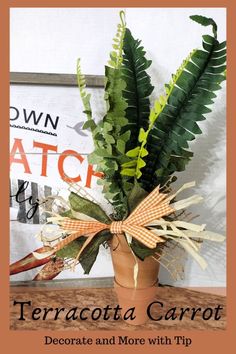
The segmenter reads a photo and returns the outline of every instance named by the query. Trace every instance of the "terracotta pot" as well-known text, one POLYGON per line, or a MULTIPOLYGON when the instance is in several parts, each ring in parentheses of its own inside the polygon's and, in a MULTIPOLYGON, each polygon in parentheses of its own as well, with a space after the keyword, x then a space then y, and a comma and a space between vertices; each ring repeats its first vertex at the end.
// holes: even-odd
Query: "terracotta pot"
POLYGON ((127 320, 125 321, 131 324, 136 325, 144 324, 148 319, 146 311, 148 305, 155 300, 158 282, 159 263, 151 257, 146 257, 144 261, 139 260, 136 256, 136 260, 138 263, 138 268, 137 283, 135 288, 134 275, 135 258, 128 245, 124 235, 117 235, 113 237, 111 244, 111 253, 115 277, 114 282, 114 288, 117 295, 119 304, 122 309, 121 312, 123 318, 125 313, 130 308, 135 307, 135 314, 136 318, 132 320, 127 320))

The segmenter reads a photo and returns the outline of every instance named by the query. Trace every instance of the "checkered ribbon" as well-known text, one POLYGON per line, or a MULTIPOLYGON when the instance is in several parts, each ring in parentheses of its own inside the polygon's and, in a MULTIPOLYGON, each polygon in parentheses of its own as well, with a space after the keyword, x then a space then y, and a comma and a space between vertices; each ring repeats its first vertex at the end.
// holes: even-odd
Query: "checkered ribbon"
POLYGON ((169 204, 170 200, 167 194, 163 194, 159 192, 159 187, 157 187, 148 195, 124 221, 114 221, 109 224, 102 223, 97 221, 88 221, 76 220, 68 218, 63 218, 59 224, 61 228, 72 234, 57 244, 55 247, 56 250, 60 249, 79 237, 87 235, 91 239, 99 232, 108 228, 112 234, 119 234, 126 233, 133 237, 149 248, 156 248, 156 243, 165 241, 161 237, 155 234, 144 226, 147 225, 154 221, 172 213, 174 210, 169 204))

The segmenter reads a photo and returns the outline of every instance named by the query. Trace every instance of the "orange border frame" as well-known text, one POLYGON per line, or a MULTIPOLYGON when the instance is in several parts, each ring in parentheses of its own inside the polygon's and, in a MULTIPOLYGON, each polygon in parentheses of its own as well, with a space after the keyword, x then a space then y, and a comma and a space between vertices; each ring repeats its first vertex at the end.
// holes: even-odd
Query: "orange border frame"
POLYGON ((122 352, 133 353, 140 353, 147 349, 149 353, 163 353, 172 351, 177 354, 183 354, 183 347, 173 346, 131 346, 127 347, 109 346, 69 347, 65 346, 45 347, 43 343, 43 336, 47 334, 59 337, 81 336, 85 335, 94 338, 100 336, 116 334, 117 335, 128 334, 123 331, 112 332, 98 331, 80 331, 78 335, 75 331, 58 332, 48 331, 9 331, 9 278, 8 274, 9 260, 9 244, 8 240, 9 230, 9 209, 8 205, 9 197, 8 189, 9 179, 8 147, 9 129, 8 125, 9 91, 9 8, 13 7, 227 7, 228 71, 227 92, 227 240, 228 245, 227 260, 227 270, 228 282, 227 293, 228 297, 227 302, 227 329, 223 331, 179 331, 160 331, 156 332, 140 331, 129 332, 130 336, 141 337, 148 337, 148 335, 179 335, 190 336, 193 341, 192 347, 188 347, 188 352, 197 353, 201 350, 205 353, 225 353, 230 354, 234 352, 234 328, 236 315, 235 306, 235 299, 236 291, 233 287, 235 273, 232 262, 236 246, 233 217, 235 212, 234 208, 235 184, 236 177, 234 160, 236 124, 233 86, 235 74, 236 50, 233 45, 235 39, 232 35, 236 33, 234 14, 236 10, 232 0, 207 0, 191 1, 191 6, 187 0, 174 1, 168 0, 153 1, 149 0, 136 0, 134 4, 131 0, 117 0, 113 2, 106 0, 99 1, 85 0, 56 0, 19 0, 5 1, 1 0, 0 7, 1 20, 0 25, 1 47, 2 45, 0 86, 1 98, 1 127, 0 152, 3 156, 1 160, 1 201, 0 205, 1 227, 1 278, 3 282, 1 289, 1 331, 2 335, 1 346, 3 353, 11 354, 15 353, 36 354, 45 352, 56 353, 92 352, 107 353, 111 350, 115 353, 122 352))

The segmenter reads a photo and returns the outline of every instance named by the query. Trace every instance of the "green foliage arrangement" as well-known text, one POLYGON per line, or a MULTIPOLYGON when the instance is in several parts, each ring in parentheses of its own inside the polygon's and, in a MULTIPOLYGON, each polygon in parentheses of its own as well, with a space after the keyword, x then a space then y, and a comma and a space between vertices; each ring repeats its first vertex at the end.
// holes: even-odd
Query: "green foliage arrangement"
MULTIPOLYGON (((97 170, 104 172, 104 178, 99 181, 103 186, 103 193, 114 209, 113 220, 124 220, 143 197, 153 190, 157 185, 168 186, 176 179, 173 173, 184 171, 193 154, 189 147, 189 143, 198 135, 202 133, 198 123, 206 119, 205 115, 212 111, 209 107, 213 104, 216 97, 216 92, 221 89, 221 83, 226 79, 226 42, 219 43, 217 39, 217 26, 214 20, 201 16, 189 16, 192 20, 203 26, 212 26, 213 35, 202 35, 202 49, 193 49, 164 88, 165 93, 155 100, 154 105, 150 106, 150 96, 154 88, 151 83, 151 79, 147 71, 152 62, 145 57, 146 53, 139 39, 134 39, 131 32, 126 26, 124 12, 120 11, 121 22, 118 27, 109 61, 105 69, 105 91, 106 113, 103 119, 96 124, 93 118, 89 101, 90 95, 86 93, 85 80, 80 67, 80 60, 78 60, 78 83, 86 115, 88 119, 83 128, 91 130, 94 142, 94 151, 89 157, 89 161, 97 166, 97 170)), ((131 246, 136 255, 143 259, 154 252, 133 239, 131 246)), ((73 198, 81 198, 75 194, 73 198)))
POLYGON ((78 80, 88 120, 84 128, 90 128, 93 134, 95 150, 90 157, 90 162, 96 164, 98 170, 103 172, 105 176, 103 180, 105 197, 112 203, 119 219, 126 216, 128 208, 128 197, 137 182, 140 187, 149 192, 159 184, 163 185, 168 182, 175 172, 184 171, 193 154, 189 148, 189 144, 201 131, 198 122, 206 119, 205 114, 211 112, 210 106, 214 103, 216 92, 221 89, 221 83, 225 80, 226 64, 226 42, 219 43, 217 39, 217 25, 213 20, 202 16, 191 16, 190 18, 204 26, 212 26, 213 36, 203 35, 202 49, 194 49, 183 62, 168 84, 165 85, 165 94, 160 96, 155 102, 153 107, 150 107, 150 95, 153 90, 150 77, 146 71, 151 66, 151 61, 145 58, 145 52, 140 41, 134 39, 129 29, 125 27, 124 13, 121 11, 121 19, 110 56, 109 66, 105 66, 105 98, 107 105, 107 113, 97 126, 93 119, 89 102, 89 96, 85 91, 85 81, 78 62, 78 80))

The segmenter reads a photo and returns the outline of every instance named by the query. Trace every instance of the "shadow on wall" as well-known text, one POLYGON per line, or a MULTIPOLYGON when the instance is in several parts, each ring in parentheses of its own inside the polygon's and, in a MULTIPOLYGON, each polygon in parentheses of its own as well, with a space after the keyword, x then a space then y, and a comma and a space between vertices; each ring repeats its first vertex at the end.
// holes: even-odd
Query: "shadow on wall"
MULTIPOLYGON (((226 182, 225 173, 226 167, 225 163, 226 159, 225 153, 226 139, 226 131, 225 108, 221 108, 208 115, 207 119, 202 126, 204 130, 202 135, 197 138, 197 143, 192 146, 192 150, 194 151, 194 157, 183 174, 178 173, 178 183, 182 184, 193 179, 196 181, 195 193, 196 192, 204 197, 204 202, 196 207, 191 208, 194 212, 198 208, 200 216, 196 219, 198 223, 207 223, 207 228, 212 231, 223 233, 225 232, 225 219, 226 197, 226 182)), ((222 101, 224 101, 224 97, 222 97, 222 101)))
MULTIPOLYGON (((194 157, 187 167, 186 171, 182 173, 178 173, 178 179, 174 186, 175 189, 187 182, 195 179, 196 185, 194 192, 204 197, 204 202, 195 206, 190 209, 194 215, 200 215, 194 220, 198 224, 205 223, 208 230, 220 233, 225 234, 226 217, 225 219, 226 196, 225 183, 226 185, 225 171, 225 162, 226 158, 225 154, 226 138, 226 123, 225 116, 226 112, 225 107, 222 107, 221 102, 225 102, 225 93, 223 92, 217 99, 212 113, 208 114, 206 121, 201 123, 203 134, 196 138, 197 142, 192 144, 191 148, 194 152, 194 157)), ((160 277, 161 282, 177 285, 200 286, 225 286, 226 264, 226 243, 220 243, 205 241, 201 247, 201 255, 205 258, 208 263, 207 269, 203 271, 194 260, 189 258, 185 264, 185 276, 183 280, 173 281, 165 269, 161 268, 160 277)), ((185 191, 180 195, 184 197, 185 191)))

